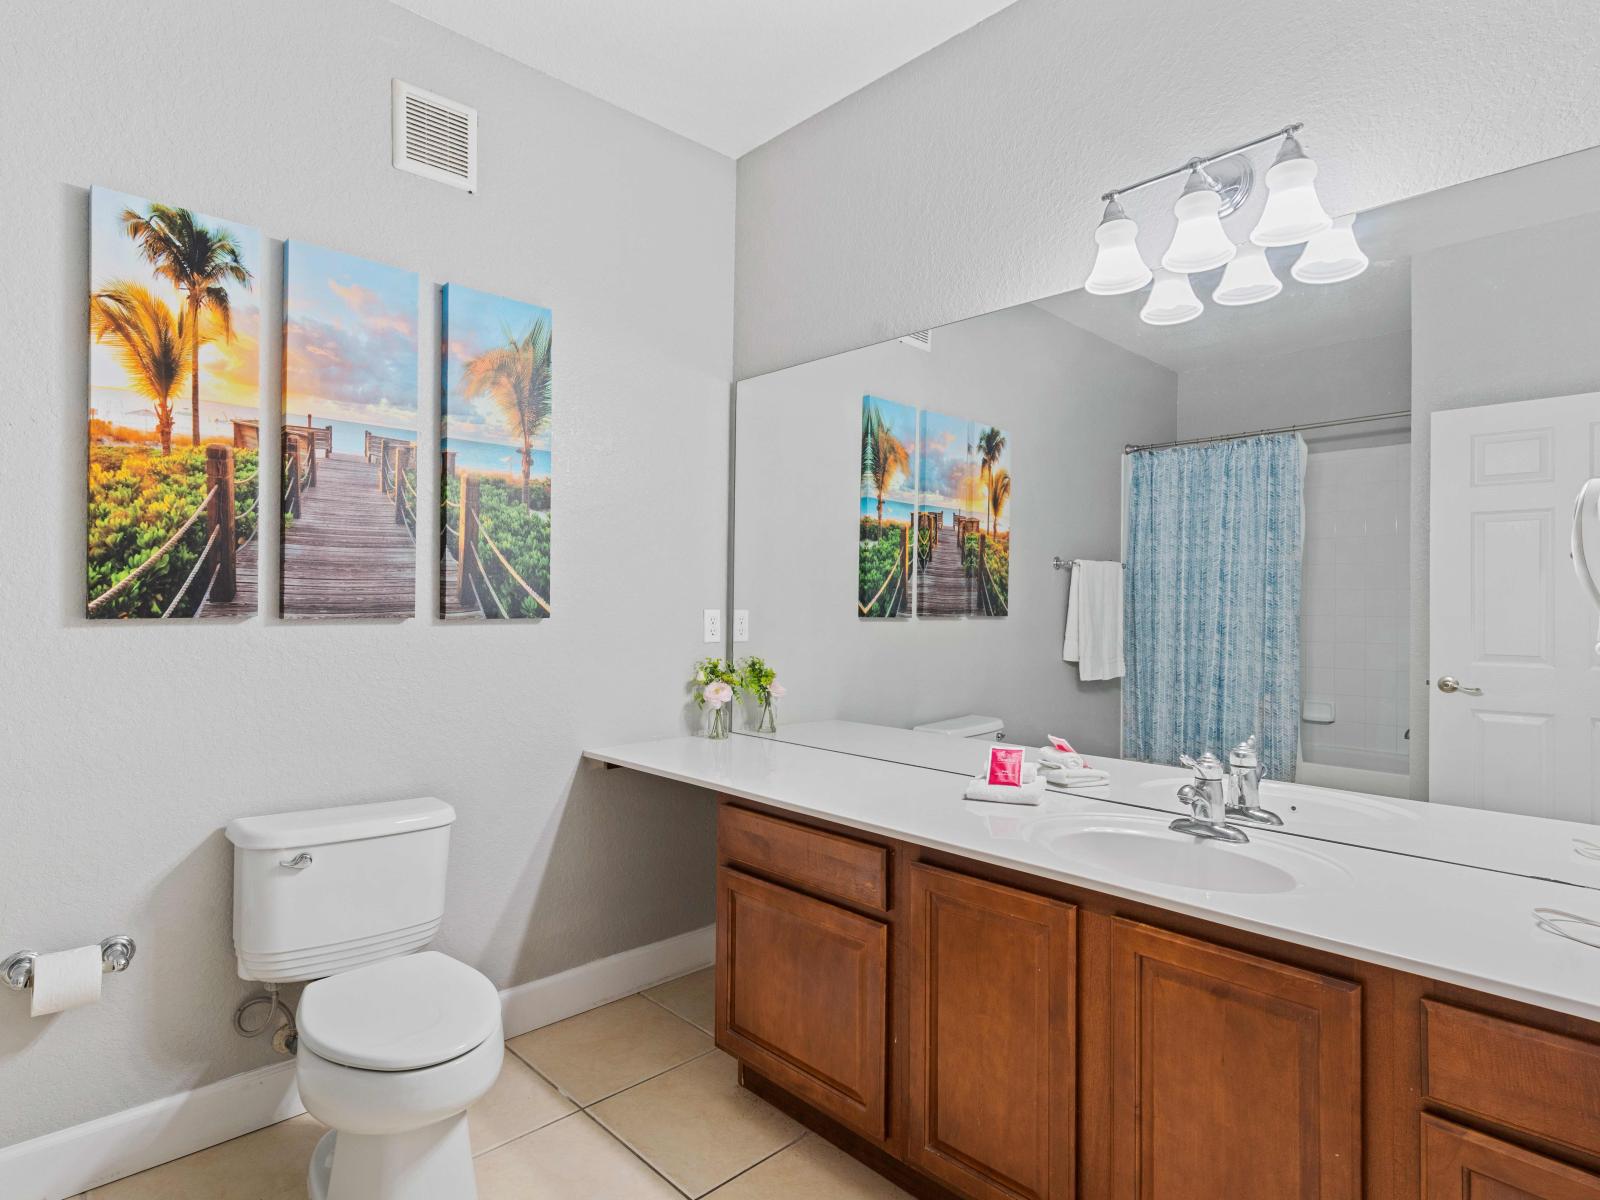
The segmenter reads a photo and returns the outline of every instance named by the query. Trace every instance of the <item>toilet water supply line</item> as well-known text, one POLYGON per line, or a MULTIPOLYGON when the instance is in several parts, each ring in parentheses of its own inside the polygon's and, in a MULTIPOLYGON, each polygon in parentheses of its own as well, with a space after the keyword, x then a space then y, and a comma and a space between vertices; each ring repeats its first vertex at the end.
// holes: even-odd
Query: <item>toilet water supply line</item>
POLYGON ((265 993, 245 998, 235 1010, 233 1021, 236 1032, 246 1038, 256 1038, 271 1030, 273 1047, 280 1054, 293 1055, 297 1048, 297 1031, 292 1013, 280 1003, 279 985, 275 981, 264 984, 265 993), (246 1022, 246 1014, 252 1009, 263 1004, 269 1005, 267 1015, 259 1025, 253 1026, 246 1022))

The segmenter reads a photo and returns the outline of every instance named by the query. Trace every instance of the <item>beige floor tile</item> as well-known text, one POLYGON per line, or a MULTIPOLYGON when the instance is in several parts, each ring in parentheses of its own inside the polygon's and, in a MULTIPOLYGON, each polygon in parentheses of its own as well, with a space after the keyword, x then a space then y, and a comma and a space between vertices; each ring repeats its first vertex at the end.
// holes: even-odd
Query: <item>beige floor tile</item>
POLYGON ((712 1049, 712 1041, 704 1032, 652 1002, 636 995, 514 1038, 507 1045, 579 1105, 587 1106, 712 1049))
POLYGON ((908 1200, 908 1194, 814 1134, 808 1134, 793 1145, 768 1158, 710 1194, 707 1200, 809 1200, 908 1200))
POLYGON ((710 1034, 714 1034, 714 1000, 715 978, 714 967, 703 970, 645 990, 642 994, 710 1034))
POLYGON ((310 1115, 303 1115, 90 1191, 88 1200, 274 1200, 303 1191, 312 1150, 326 1129, 310 1115))
POLYGON ((687 1195, 697 1198, 798 1139, 804 1131, 797 1123, 738 1085, 736 1061, 716 1050, 607 1099, 590 1110, 590 1114, 687 1195))
POLYGON ((583 1113, 576 1113, 485 1154, 476 1160, 478 1200, 681 1200, 679 1193, 583 1113))
POLYGON ((550 1123, 574 1111, 575 1106, 522 1060, 509 1053, 505 1056, 500 1075, 492 1089, 470 1108, 468 1116, 472 1153, 480 1154, 550 1123))

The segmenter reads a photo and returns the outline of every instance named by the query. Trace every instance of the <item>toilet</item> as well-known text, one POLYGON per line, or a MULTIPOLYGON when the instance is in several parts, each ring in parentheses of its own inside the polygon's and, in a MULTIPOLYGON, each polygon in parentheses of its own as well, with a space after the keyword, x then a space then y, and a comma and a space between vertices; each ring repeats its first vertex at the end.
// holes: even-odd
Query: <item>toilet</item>
POLYGON ((970 714, 913 726, 915 732, 934 733, 957 738, 973 738, 987 740, 1005 740, 1004 722, 1000 718, 978 714, 970 714))
POLYGON ((307 1178, 311 1200, 473 1200, 476 1194, 466 1112, 496 1081, 504 1053, 499 993, 479 972, 441 953, 425 950, 442 920, 453 808, 437 798, 420 798, 234 820, 225 831, 234 848, 234 942, 240 978, 271 983, 307 981, 295 1016, 297 1085, 306 1110, 331 1128, 314 1150, 307 1178))

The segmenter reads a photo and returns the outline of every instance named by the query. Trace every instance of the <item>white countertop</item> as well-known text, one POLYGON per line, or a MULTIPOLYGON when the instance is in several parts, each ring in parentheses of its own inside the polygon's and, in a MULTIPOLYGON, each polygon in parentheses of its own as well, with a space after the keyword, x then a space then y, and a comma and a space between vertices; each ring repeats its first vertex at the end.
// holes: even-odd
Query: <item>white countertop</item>
MULTIPOLYGON (((1330 841, 1600 889, 1600 860, 1579 852, 1585 847, 1600 855, 1600 828, 1588 824, 1269 781, 1262 788, 1262 803, 1286 821, 1282 828, 1263 827, 1259 833, 1330 841)), ((988 748, 997 743, 856 722, 831 720, 801 723, 782 728, 776 735, 741 734, 971 776, 986 770, 988 748)), ((1107 785, 1058 789, 1073 794, 1179 815, 1188 812, 1176 797, 1176 789, 1192 777, 1185 769, 1092 755, 1089 764, 1111 774, 1107 785)), ((1028 747, 1029 759, 1037 758, 1037 750, 1028 747)))
POLYGON ((1538 929, 1531 910, 1544 905, 1600 921, 1600 893, 1575 886, 1340 844, 1255 836, 1248 847, 1224 847, 1170 834, 1199 854, 1217 852, 1305 868, 1306 885, 1270 894, 1207 891, 1148 879, 1069 856, 1052 844, 1065 829, 1141 822, 1154 830, 1168 818, 1085 796, 1051 792, 1038 808, 966 802, 958 773, 763 738, 738 736, 723 741, 684 737, 591 749, 586 758, 653 774, 778 808, 1159 907, 1240 929, 1461 985, 1600 1022, 1600 952, 1538 929))

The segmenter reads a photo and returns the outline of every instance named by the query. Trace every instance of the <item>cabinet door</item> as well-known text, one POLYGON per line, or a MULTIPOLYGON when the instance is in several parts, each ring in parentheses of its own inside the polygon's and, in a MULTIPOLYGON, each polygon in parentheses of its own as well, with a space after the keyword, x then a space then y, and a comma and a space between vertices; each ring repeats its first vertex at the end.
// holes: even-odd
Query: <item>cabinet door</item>
POLYGON ((912 1164, 963 1195, 983 1200, 1058 1199, 1072 1196, 1074 1183, 1076 913, 1073 905, 920 865, 911 868, 909 915, 910 1012, 908 1156, 912 1164))
POLYGON ((717 936, 717 1045, 764 1076, 857 1131, 880 1140, 886 1132, 886 1034, 888 946, 887 925, 724 867, 719 872, 717 936))
POLYGON ((1361 1193, 1360 986, 1121 919, 1114 929, 1113 1144, 1117 1200, 1238 1200, 1241 1196, 1283 1200, 1357 1200, 1361 1193))
POLYGON ((1600 1200, 1600 1177, 1430 1116, 1423 1117, 1423 1200, 1600 1200))

